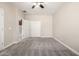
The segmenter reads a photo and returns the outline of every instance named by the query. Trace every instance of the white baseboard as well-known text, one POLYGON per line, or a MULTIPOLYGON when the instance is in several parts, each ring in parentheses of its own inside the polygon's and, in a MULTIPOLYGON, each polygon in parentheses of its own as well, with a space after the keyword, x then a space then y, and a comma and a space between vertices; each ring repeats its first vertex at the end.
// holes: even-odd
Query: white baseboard
POLYGON ((16 44, 22 41, 24 39, 17 41, 10 44, 6 46, 1 49, 0 50, 1 51, 13 45, 14 44, 16 44))
POLYGON ((28 37, 24 38, 21 39, 21 40, 14 42, 16 44, 20 42, 25 39, 30 38, 28 37))
POLYGON ((12 43, 8 45, 3 47, 0 51, 1 51, 9 47, 14 44, 16 43, 12 43))
POLYGON ((41 36, 39 37, 48 38, 53 38, 53 36, 41 36))
POLYGON ((72 48, 61 41, 59 40, 54 36, 54 39, 63 45, 74 53, 79 56, 79 52, 78 52, 72 48))

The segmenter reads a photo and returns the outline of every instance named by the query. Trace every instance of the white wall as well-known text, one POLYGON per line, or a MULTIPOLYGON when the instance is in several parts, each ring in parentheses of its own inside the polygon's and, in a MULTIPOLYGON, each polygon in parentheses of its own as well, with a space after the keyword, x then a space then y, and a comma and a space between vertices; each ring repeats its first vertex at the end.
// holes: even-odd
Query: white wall
POLYGON ((54 30, 54 36, 58 39, 60 40, 72 48, 79 52, 79 3, 68 3, 64 5, 54 16, 54 26, 53 24, 54 28, 53 27, 54 30))
POLYGON ((26 20, 33 21, 40 21, 41 23, 41 37, 52 37, 53 35, 53 19, 52 15, 27 15, 26 18, 26 20))

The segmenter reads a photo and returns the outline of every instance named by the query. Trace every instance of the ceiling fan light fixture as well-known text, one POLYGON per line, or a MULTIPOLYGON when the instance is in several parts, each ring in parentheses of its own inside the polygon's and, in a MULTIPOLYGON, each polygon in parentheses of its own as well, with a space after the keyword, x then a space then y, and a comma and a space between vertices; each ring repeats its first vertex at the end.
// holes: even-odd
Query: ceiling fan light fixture
POLYGON ((44 8, 44 6, 40 3, 44 3, 42 2, 36 2, 34 3, 33 4, 32 9, 36 8, 34 7, 39 7, 44 8))
POLYGON ((40 6, 41 8, 45 8, 44 7, 41 3, 40 6))

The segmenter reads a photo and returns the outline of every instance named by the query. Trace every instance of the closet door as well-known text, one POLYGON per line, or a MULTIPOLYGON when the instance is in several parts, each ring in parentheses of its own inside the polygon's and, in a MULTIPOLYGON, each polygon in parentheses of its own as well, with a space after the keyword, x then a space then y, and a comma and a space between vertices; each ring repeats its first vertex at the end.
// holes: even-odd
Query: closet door
POLYGON ((1 50, 4 46, 4 11, 1 7, 0 9, 0 48, 1 50))
POLYGON ((40 21, 30 21, 30 36, 33 37, 40 37, 41 25, 40 21))

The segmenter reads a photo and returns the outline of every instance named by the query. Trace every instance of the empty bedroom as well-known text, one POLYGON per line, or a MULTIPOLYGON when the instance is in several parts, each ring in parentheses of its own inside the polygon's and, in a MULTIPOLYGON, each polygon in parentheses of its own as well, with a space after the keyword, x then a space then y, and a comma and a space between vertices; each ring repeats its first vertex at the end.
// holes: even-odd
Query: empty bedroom
POLYGON ((79 2, 0 2, 0 56, 79 56, 79 2))

